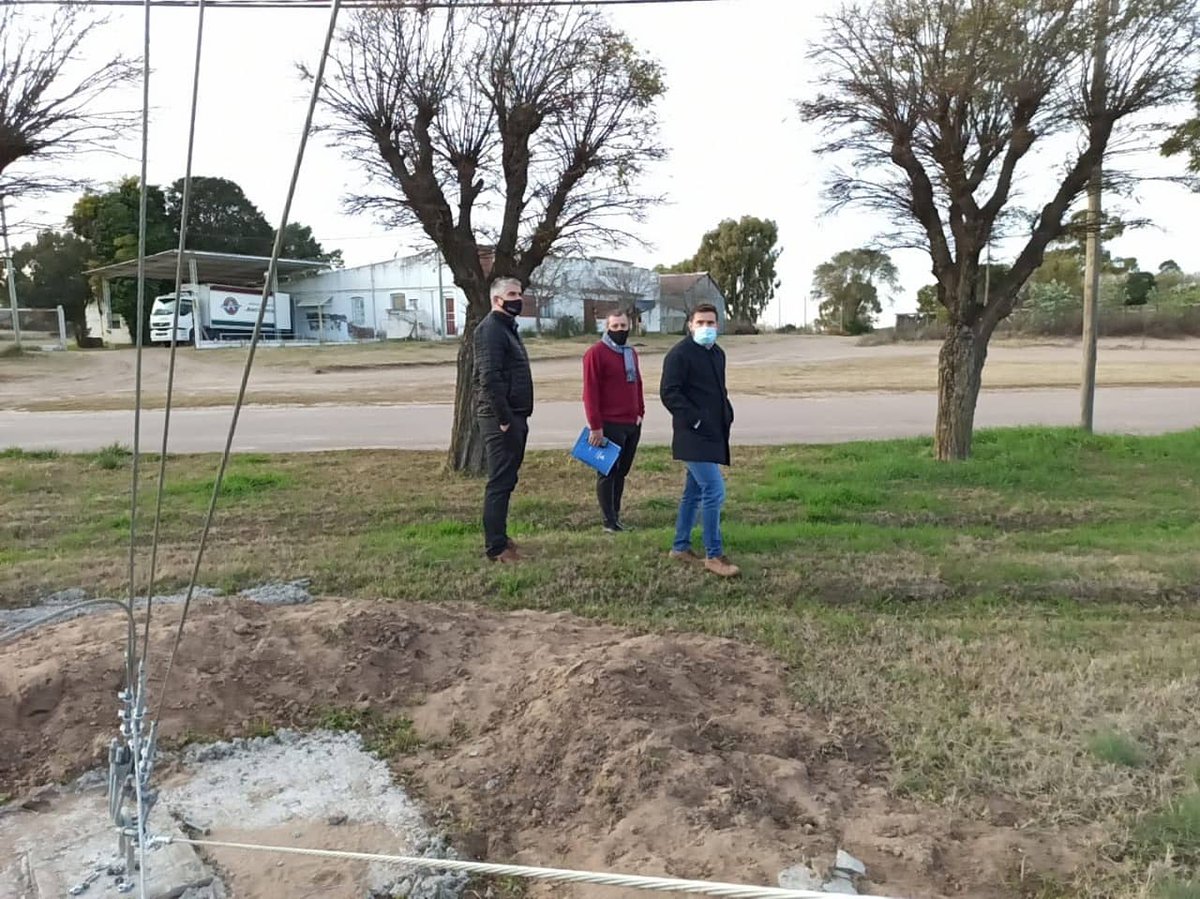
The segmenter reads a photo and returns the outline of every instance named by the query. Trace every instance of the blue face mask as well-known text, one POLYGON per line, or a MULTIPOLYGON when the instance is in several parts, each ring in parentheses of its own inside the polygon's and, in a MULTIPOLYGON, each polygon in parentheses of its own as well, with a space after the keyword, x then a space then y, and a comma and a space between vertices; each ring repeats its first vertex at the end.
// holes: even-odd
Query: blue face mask
POLYGON ((700 345, 706 347, 710 347, 716 342, 717 336, 717 328, 710 326, 697 326, 692 333, 694 341, 700 345))

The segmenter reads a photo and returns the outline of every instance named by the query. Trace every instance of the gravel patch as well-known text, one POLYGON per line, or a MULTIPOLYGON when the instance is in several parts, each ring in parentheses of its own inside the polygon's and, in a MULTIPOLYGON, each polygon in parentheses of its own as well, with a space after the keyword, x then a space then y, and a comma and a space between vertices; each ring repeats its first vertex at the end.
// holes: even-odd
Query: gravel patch
MULTIPOLYGON (((52 593, 33 605, 17 608, 0 609, 0 638, 7 629, 23 627, 57 612, 63 612, 46 623, 57 623, 103 612, 113 612, 114 606, 107 604, 98 604, 66 612, 72 605, 95 599, 85 589, 76 587, 52 593)), ((265 605, 278 606, 302 605, 311 602, 313 598, 309 590, 311 582, 308 578, 284 582, 271 582, 241 591, 238 596, 249 601, 265 605)), ((177 593, 154 595, 154 606, 182 604, 186 597, 186 590, 177 593)), ((220 589, 200 586, 193 592, 193 602, 202 602, 224 596, 220 589)), ((135 600, 134 608, 144 610, 148 602, 142 597, 135 600)))

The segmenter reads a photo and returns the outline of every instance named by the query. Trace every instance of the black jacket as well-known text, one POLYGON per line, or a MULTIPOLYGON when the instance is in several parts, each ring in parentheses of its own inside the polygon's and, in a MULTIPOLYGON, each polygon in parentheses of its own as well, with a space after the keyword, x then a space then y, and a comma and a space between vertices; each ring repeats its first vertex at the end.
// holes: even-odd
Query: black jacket
POLYGON ((477 393, 476 415, 496 417, 500 424, 509 424, 514 416, 528 416, 532 414, 534 402, 534 391, 528 355, 519 336, 516 319, 494 310, 480 322, 474 333, 474 357, 473 378, 477 393))
POLYGON ((674 346, 666 355, 663 365, 660 389, 661 400, 673 417, 673 457, 678 460, 696 462, 713 462, 726 465, 730 463, 729 437, 734 414, 727 395, 725 372, 726 364, 724 351, 717 345, 705 349, 688 336, 674 346))

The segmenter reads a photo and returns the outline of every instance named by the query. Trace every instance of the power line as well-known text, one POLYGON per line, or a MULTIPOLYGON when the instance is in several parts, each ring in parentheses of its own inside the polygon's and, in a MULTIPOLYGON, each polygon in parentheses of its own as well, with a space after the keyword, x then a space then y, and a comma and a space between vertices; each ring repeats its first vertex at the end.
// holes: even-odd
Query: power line
POLYGON ((204 554, 229 460, 240 415, 244 402, 269 299, 273 291, 277 291, 278 262, 281 256, 283 242, 322 85, 325 70, 336 31, 337 20, 343 0, 330 0, 327 7, 329 19, 320 57, 313 79, 313 85, 285 200, 281 221, 277 230, 256 318, 223 452, 220 460, 204 522, 197 547, 194 563, 174 641, 163 678, 159 706, 161 716, 175 659, 180 647, 188 612, 197 584, 204 554))
MULTIPOLYGON (((389 855, 373 853, 232 842, 160 835, 151 839, 151 845, 178 843, 192 846, 287 854, 331 859, 384 862, 425 870, 443 870, 495 876, 506 876, 560 883, 579 883, 657 892, 686 893, 732 899, 823 899, 830 894, 820 891, 757 886, 719 882, 542 867, 500 864, 451 859, 389 855)), ((862 899, 888 899, 880 896, 863 896, 862 899)))
POLYGON ((205 0, 199 0, 197 7, 198 12, 194 72, 185 172, 182 189, 178 247, 175 278, 175 301, 172 312, 170 348, 159 471, 156 487, 155 510, 147 592, 147 601, 142 655, 143 659, 148 658, 156 570, 162 515, 162 507, 165 491, 170 421, 177 356, 178 323, 182 304, 179 300, 183 283, 183 266, 188 230, 192 184, 193 163, 201 70, 205 0))
MULTIPOLYGON (((490 8, 496 5, 495 0, 464 0, 457 2, 450 0, 433 0, 429 2, 396 0, 343 0, 343 8, 395 7, 420 9, 465 8, 490 8)), ((328 9, 328 4, 323 0, 207 0, 205 7, 212 8, 261 9, 328 9)), ((536 0, 535 6, 555 7, 659 5, 713 3, 722 0, 536 0)), ((195 8, 196 0, 78 0, 77 5, 101 7, 143 7, 148 4, 153 7, 176 8, 195 8)), ((0 0, 0 6, 24 6, 61 5, 62 0, 0 0)))

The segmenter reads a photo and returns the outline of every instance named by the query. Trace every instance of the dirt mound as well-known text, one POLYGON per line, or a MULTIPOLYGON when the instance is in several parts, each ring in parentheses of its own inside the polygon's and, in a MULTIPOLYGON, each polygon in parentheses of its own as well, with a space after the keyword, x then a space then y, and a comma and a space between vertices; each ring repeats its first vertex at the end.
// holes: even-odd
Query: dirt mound
MULTIPOLYGON (((464 854, 499 860, 773 884, 780 869, 811 859, 825 865, 840 845, 867 862, 875 892, 899 896, 1017 896, 1016 872, 1061 874, 1075 865, 1066 848, 1040 835, 956 820, 949 811, 900 802, 886 795, 886 752, 870 743, 848 747, 832 739, 825 724, 790 702, 782 668, 749 646, 696 636, 642 636, 564 615, 490 613, 476 608, 332 601, 275 610, 239 600, 211 600, 193 608, 160 723, 166 741, 194 734, 230 736, 272 724, 305 723, 323 706, 411 717, 424 746, 395 764, 432 810, 444 810, 464 854)), ((61 624, 8 647, 0 661, 0 793, 71 775, 101 763, 115 718, 115 696, 123 676, 121 621, 108 615, 61 624)), ((177 608, 157 613, 150 654, 155 689, 179 617, 177 608)))

